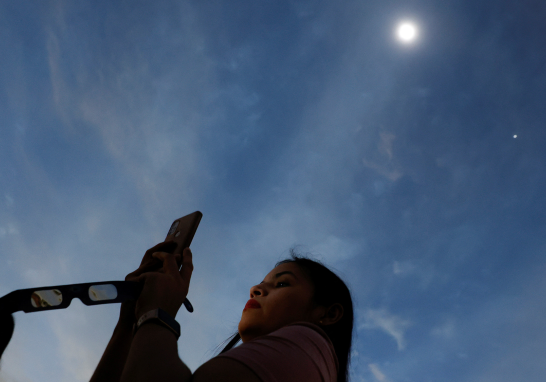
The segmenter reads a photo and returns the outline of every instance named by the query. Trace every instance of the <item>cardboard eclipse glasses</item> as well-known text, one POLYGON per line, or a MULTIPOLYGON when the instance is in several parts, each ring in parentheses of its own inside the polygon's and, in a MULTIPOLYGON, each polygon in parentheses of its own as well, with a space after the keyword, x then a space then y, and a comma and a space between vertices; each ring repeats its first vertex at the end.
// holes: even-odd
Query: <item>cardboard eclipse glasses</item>
MULTIPOLYGON (((100 282, 64 285, 23 289, 14 291, 0 298, 0 311, 7 313, 13 313, 19 311, 23 311, 26 313, 67 308, 75 297, 80 299, 82 303, 89 306, 102 304, 119 303, 129 300, 136 300, 140 294, 143 284, 132 281, 106 281, 100 282)), ((193 307, 187 298, 185 299, 184 304, 189 313, 193 312, 193 307)))

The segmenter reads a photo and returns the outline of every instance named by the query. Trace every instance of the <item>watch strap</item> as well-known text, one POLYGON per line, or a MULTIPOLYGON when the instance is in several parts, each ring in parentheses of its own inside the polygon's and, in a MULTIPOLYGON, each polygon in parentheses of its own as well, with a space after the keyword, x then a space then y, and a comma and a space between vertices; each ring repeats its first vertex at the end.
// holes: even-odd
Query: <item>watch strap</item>
POLYGON ((155 323, 163 326, 167 328, 172 331, 175 335, 177 339, 180 337, 180 324, 166 312, 160 308, 158 308, 147 312, 141 316, 135 325, 134 334, 136 333, 141 326, 147 323, 155 323))

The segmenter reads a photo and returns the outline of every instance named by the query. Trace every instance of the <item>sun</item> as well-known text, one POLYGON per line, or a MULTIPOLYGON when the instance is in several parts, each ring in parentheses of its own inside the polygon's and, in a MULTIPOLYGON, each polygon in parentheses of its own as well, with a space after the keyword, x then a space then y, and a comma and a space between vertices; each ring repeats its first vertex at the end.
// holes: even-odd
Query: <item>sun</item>
POLYGON ((405 43, 409 43, 413 42, 416 38, 418 33, 417 28, 413 23, 407 22, 403 22, 398 25, 397 30, 397 36, 400 41, 405 43))

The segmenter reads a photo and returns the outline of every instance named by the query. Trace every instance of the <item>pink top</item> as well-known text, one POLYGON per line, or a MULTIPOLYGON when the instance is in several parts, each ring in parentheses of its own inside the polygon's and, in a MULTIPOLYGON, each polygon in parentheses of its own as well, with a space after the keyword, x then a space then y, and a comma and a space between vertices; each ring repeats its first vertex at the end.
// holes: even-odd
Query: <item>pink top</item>
POLYGON ((316 325, 305 322, 299 322, 282 328, 269 334, 244 343, 218 356, 230 358, 239 361, 249 368, 264 382, 336 382, 337 378, 338 361, 332 343, 324 331, 316 325))

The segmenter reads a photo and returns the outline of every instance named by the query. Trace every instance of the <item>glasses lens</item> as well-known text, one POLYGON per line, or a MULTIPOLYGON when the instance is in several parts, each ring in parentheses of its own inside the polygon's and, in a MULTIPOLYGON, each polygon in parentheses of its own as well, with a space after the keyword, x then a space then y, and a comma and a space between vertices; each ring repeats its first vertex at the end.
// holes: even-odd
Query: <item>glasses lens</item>
POLYGON ((117 289, 114 285, 110 284, 103 284, 101 285, 94 285, 90 287, 88 292, 89 296, 92 301, 99 301, 112 300, 116 298, 118 294, 117 289))
POLYGON ((53 306, 57 306, 61 304, 63 300, 62 293, 57 289, 50 290, 42 290, 33 292, 31 296, 31 302, 33 307, 38 308, 43 308, 53 306))

